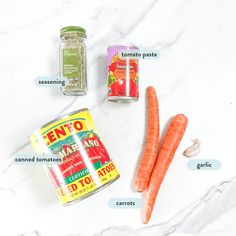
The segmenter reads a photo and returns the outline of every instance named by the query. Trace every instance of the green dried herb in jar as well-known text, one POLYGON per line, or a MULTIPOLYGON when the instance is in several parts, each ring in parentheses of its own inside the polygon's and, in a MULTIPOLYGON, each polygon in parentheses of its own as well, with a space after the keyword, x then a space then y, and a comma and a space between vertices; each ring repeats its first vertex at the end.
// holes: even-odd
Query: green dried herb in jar
POLYGON ((87 76, 86 53, 86 46, 84 42, 86 36, 86 32, 83 28, 75 26, 68 26, 61 29, 60 34, 61 41, 60 48, 60 72, 61 76, 68 78, 69 82, 65 87, 62 87, 63 94, 68 95, 85 95, 87 92, 87 76))

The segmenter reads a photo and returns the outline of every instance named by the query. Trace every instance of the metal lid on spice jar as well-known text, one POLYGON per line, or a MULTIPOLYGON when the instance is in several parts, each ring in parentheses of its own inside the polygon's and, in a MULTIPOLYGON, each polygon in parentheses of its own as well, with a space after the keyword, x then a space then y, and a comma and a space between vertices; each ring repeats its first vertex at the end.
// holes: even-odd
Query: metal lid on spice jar
POLYGON ((66 33, 75 32, 79 33, 84 37, 86 37, 86 30, 84 28, 77 26, 65 26, 67 27, 63 27, 60 31, 60 35, 62 35, 66 33))

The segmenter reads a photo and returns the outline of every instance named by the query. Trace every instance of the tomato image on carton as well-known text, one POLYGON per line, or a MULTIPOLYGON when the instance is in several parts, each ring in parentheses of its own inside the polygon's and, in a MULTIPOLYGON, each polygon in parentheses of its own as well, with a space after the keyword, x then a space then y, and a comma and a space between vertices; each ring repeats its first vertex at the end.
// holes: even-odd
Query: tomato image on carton
POLYGON ((137 101, 139 96, 138 83, 138 60, 130 58, 122 58, 119 56, 119 52, 124 51, 135 50, 139 49, 137 47, 123 46, 112 46, 107 49, 108 55, 107 59, 108 61, 108 67, 107 71, 108 75, 108 100, 118 102, 132 102, 137 101))

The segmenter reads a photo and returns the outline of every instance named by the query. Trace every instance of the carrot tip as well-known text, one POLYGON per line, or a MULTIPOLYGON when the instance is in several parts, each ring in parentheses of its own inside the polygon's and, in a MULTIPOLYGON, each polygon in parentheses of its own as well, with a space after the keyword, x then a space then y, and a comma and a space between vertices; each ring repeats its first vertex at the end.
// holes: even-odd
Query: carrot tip
POLYGON ((135 190, 138 192, 141 192, 139 193, 146 191, 144 189, 137 186, 135 186, 135 190))
POLYGON ((144 192, 145 191, 141 189, 137 189, 136 187, 136 191, 140 193, 144 192))
POLYGON ((143 215, 142 218, 143 225, 144 224, 148 224, 149 220, 148 218, 143 215))
POLYGON ((154 87, 153 86, 148 86, 147 89, 149 91, 153 90, 151 91, 156 91, 154 87))
POLYGON ((138 182, 135 182, 134 187, 137 192, 144 192, 146 189, 143 185, 138 182))
POLYGON ((188 122, 188 119, 186 115, 181 113, 182 114, 177 114, 176 117, 181 117, 187 120, 188 122))

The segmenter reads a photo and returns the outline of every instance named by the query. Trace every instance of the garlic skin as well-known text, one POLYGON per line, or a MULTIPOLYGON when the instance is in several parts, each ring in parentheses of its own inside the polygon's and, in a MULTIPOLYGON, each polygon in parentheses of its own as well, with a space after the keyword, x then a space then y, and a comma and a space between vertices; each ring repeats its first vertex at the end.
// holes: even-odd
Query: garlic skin
POLYGON ((195 156, 200 152, 200 147, 201 143, 199 139, 194 139, 196 140, 192 140, 193 144, 185 150, 184 149, 183 155, 188 158, 195 156))

